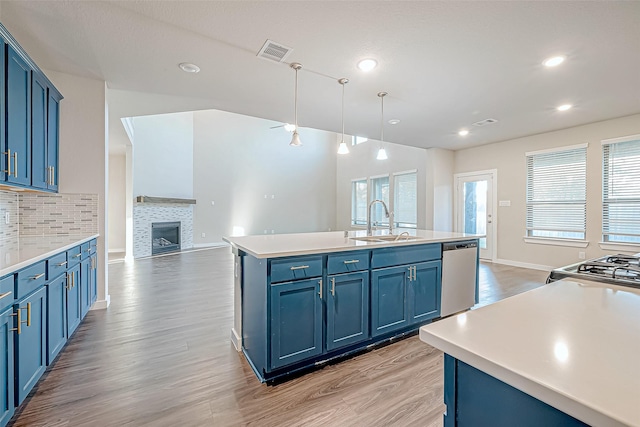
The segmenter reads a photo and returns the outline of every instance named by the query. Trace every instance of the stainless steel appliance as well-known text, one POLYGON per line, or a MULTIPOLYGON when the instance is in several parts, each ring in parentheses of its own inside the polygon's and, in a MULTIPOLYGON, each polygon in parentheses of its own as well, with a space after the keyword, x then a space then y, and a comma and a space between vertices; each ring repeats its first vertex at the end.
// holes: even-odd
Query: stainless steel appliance
POLYGON ((468 309, 476 303, 476 295, 478 255, 478 240, 471 240, 469 241, 463 241, 443 243, 442 268, 441 311, 441 317, 443 317, 468 309))
POLYGON ((552 282, 566 278, 578 278, 624 286, 628 286, 640 288, 640 253, 632 256, 628 255, 612 255, 599 258, 578 263, 552 270, 547 279, 547 283, 552 282))

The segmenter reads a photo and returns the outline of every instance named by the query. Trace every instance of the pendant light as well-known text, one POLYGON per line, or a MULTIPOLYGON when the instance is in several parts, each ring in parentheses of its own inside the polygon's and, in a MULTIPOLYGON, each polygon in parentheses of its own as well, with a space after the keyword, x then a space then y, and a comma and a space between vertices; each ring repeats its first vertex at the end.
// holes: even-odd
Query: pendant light
POLYGON ((293 133, 292 139, 289 145, 292 146, 302 146, 298 132, 297 109, 297 105, 298 93, 297 95, 298 87, 298 72, 303 66, 299 63, 295 62, 290 64, 290 67, 295 70, 296 75, 295 80, 295 87, 294 110, 294 121, 295 119, 294 125, 295 127, 293 133))
POLYGON ((377 156, 377 160, 384 160, 388 159, 385 149, 383 148, 384 134, 384 98, 387 94, 387 92, 380 92, 376 95, 381 98, 381 130, 380 147, 377 156))
POLYGON ((349 152, 347 145, 344 140, 344 85, 348 83, 350 81, 346 78, 342 78, 338 80, 338 83, 342 85, 342 137, 338 150, 338 154, 348 154, 349 152))

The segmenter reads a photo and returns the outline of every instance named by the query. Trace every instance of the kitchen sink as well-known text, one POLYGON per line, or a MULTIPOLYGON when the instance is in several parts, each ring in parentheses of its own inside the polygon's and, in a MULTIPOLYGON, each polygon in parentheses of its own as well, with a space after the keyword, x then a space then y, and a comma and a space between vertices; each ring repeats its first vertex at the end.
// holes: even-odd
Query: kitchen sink
POLYGON ((388 235, 367 236, 357 237, 351 237, 350 239, 359 241, 372 242, 391 242, 396 241, 400 242, 421 240, 421 237, 412 236, 404 234, 399 234, 397 235, 393 234, 388 235))

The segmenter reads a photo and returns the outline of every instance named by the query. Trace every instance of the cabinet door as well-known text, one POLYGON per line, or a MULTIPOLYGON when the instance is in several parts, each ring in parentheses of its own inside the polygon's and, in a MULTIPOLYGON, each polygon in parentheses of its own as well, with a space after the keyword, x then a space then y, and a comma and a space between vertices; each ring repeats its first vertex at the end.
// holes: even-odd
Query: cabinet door
POLYGON ((75 267, 69 270, 67 277, 67 337, 70 338, 78 326, 81 320, 80 279, 80 265, 76 265, 75 267))
POLYGON ((58 191, 58 181, 59 137, 59 109, 60 97, 51 87, 49 90, 47 108, 47 171, 50 175, 48 182, 47 188, 54 191, 58 191))
POLYGON ((46 369, 46 287, 44 286, 37 291, 22 300, 14 306, 16 310, 20 309, 20 316, 16 316, 16 322, 22 322, 20 326, 20 333, 15 334, 15 367, 16 389, 16 406, 20 405, 38 381, 46 369))
POLYGON ((52 362, 64 346, 67 341, 67 326, 66 322, 67 318, 66 302, 67 286, 67 278, 65 273, 57 278, 52 280, 46 285, 47 289, 47 366, 52 362))
POLYGON ((91 267, 90 266, 89 284, 90 306, 96 302, 97 298, 97 255, 93 254, 90 259, 91 267))
POLYGON ((0 314, 0 425, 5 426, 14 413, 15 404, 14 399, 14 333, 12 330, 13 322, 13 307, 12 307, 0 314))
POLYGON ((430 261, 432 262, 419 263, 414 266, 414 270, 413 279, 408 282, 409 289, 408 296, 410 320, 410 325, 440 316, 441 284, 441 261, 430 261))
POLYGON ((47 136, 47 88, 46 84, 36 73, 32 73, 31 100, 31 113, 32 117, 31 138, 31 148, 32 152, 31 167, 31 185, 36 188, 47 189, 49 177, 49 172, 47 162, 47 146, 46 142, 47 136))
POLYGON ((6 122, 7 152, 8 169, 11 173, 5 178, 10 182, 27 186, 31 184, 30 172, 31 150, 31 69, 24 61, 11 47, 7 47, 8 51, 6 68, 7 72, 6 113, 7 118, 6 122))
POLYGON ((91 259, 87 258, 81 262, 80 281, 80 286, 79 293, 80 291, 81 309, 81 319, 84 319, 91 305, 90 284, 90 277, 92 273, 92 266, 91 259))
POLYGON ((326 342, 327 350, 331 350, 362 341, 369 337, 368 325, 369 315, 369 271, 328 276, 326 303, 327 316, 326 321, 327 326, 326 335, 326 342))
POLYGON ((409 317, 407 308, 407 283, 409 271, 409 266, 393 267, 373 270, 371 273, 371 335, 374 337, 406 327, 409 323, 409 317))
POLYGON ((321 354, 322 350, 322 302, 320 294, 323 284, 320 278, 270 285, 270 340, 271 370, 321 354))

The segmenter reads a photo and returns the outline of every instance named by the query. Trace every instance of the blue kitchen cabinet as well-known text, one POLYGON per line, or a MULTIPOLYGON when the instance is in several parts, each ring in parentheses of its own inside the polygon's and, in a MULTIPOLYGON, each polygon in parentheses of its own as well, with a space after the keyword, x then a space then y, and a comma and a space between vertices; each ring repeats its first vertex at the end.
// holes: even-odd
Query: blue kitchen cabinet
POLYGON ((408 281, 409 321, 410 324, 420 323, 440 316, 441 283, 441 260, 427 262, 421 263, 412 266, 413 270, 412 278, 408 281))
POLYGON ((89 298, 90 296, 89 306, 91 306, 96 302, 97 298, 97 254, 94 253, 90 258, 89 281, 89 298))
POLYGON ((14 320, 13 307, 11 307, 0 314, 0 426, 6 425, 13 415, 15 411, 14 390, 14 333, 13 329, 14 320))
POLYGON ((16 405, 20 405, 38 381, 46 369, 46 324, 47 318, 46 287, 43 286, 14 305, 16 315, 15 320, 15 367, 16 405))
POLYGON ((81 261, 80 284, 81 315, 81 319, 84 319, 92 304, 92 293, 94 270, 93 265, 94 261, 92 257, 88 257, 81 261))
POLYGON ((68 338, 67 331, 67 275, 63 274, 49 281, 46 285, 47 291, 47 365, 51 364, 66 343, 68 338))
POLYGON ((47 159, 47 164, 46 168, 47 176, 47 189, 56 192, 58 191, 58 186, 59 138, 60 102, 62 98, 61 94, 51 86, 48 89, 47 114, 47 141, 46 145, 47 159))
POLYGON ((407 299, 407 283, 409 279, 410 270, 409 266, 398 266, 372 270, 371 275, 371 335, 374 337, 401 329, 409 325, 409 317, 407 299))
POLYGON ((270 368, 275 369, 287 365, 321 354, 323 349, 322 345, 323 331, 322 299, 323 285, 321 278, 316 278, 270 285, 270 312, 271 316, 270 325, 271 329, 270 338, 270 368))
POLYGON ((334 275, 328 276, 326 296, 326 347, 329 351, 369 339, 369 272, 367 271, 334 275))
POLYGON ((31 180, 31 68, 24 60, 11 46, 7 46, 6 67, 6 142, 6 149, 4 153, 6 166, 5 170, 7 182, 24 186, 31 186, 31 180))
POLYGON ((81 265, 77 263, 75 266, 69 269, 67 276, 67 294, 66 298, 67 308, 67 337, 70 338, 75 331, 82 320, 81 311, 81 298, 80 287, 81 265))
POLYGON ((31 148, 32 152, 31 163, 31 186, 40 189, 47 189, 48 183, 50 176, 47 161, 47 122, 48 118, 47 109, 47 101, 48 95, 46 82, 37 73, 32 73, 31 96, 31 117, 32 121, 31 134, 31 148))

